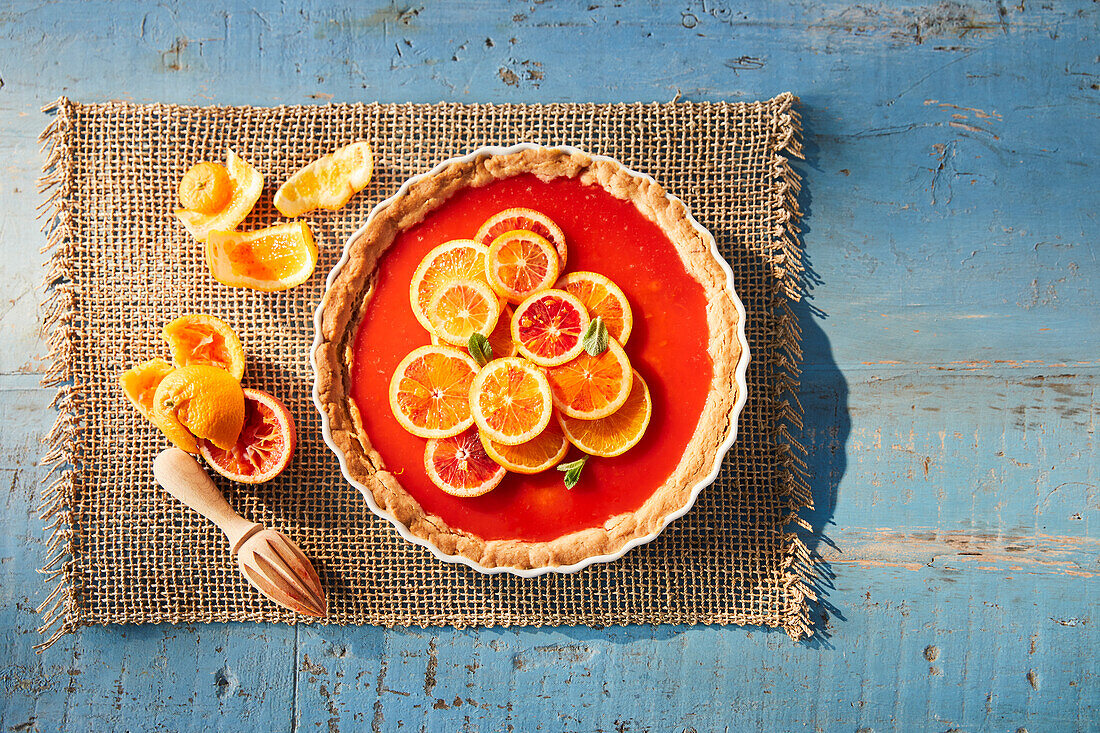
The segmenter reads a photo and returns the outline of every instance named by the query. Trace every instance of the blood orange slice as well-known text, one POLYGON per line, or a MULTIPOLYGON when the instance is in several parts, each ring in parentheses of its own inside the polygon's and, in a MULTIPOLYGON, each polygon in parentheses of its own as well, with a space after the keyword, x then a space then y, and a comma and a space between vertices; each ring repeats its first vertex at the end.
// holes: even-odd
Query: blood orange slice
POLYGON ((442 438, 456 435, 470 427, 473 422, 470 406, 470 389, 478 368, 476 362, 465 352, 451 346, 423 346, 412 351, 400 362, 391 379, 389 390, 389 403, 395 417, 400 424, 413 435, 426 438, 442 438))
POLYGON ((652 402, 647 384, 635 370, 630 392, 623 405, 607 417, 593 420, 575 419, 558 413, 558 422, 569 442, 588 454, 603 457, 614 457, 626 452, 641 440, 651 419, 652 411, 652 402))
POLYGON ((486 438, 507 445, 516 445, 530 441, 540 434, 550 422, 553 406, 549 383, 541 370, 527 360, 517 357, 508 357, 491 361, 479 371, 470 388, 470 407, 475 423, 486 438))
POLYGON ((595 420, 612 414, 624 404, 630 394, 633 378, 632 368, 622 347, 615 340, 610 340, 607 349, 595 357, 585 351, 573 360, 559 366, 547 368, 545 372, 551 388, 555 406, 568 417, 584 420, 595 420))
POLYGON ((599 273, 583 271, 576 271, 565 275, 559 280, 555 287, 576 296, 584 305, 592 319, 601 316, 610 336, 622 345, 626 343, 632 330, 633 320, 631 309, 623 291, 607 277, 599 273))
POLYGON ((540 366, 556 366, 575 358, 582 351, 582 339, 590 321, 589 315, 580 300, 567 292, 559 290, 548 290, 531 296, 518 306, 512 319, 511 330, 513 340, 521 354, 540 366))
POLYGON ((473 239, 488 246, 492 241, 505 232, 516 230, 524 230, 532 232, 549 241, 558 253, 560 260, 560 268, 564 270, 567 259, 567 247, 564 235, 556 223, 543 213, 528 208, 510 208, 497 213, 484 222, 473 239))
POLYGON ((537 234, 522 230, 515 230, 504 233, 492 241, 486 257, 486 274, 490 285, 502 297, 512 303, 519 303, 534 293, 550 288, 557 278, 560 271, 560 261, 551 243, 537 234))
POLYGON ((510 471, 526 474, 538 473, 556 466, 564 457, 568 451, 570 443, 566 439, 559 425, 553 420, 545 430, 532 440, 522 444, 511 446, 498 443, 480 436, 486 451, 493 460, 510 471))
POLYGON ((245 421, 235 444, 227 449, 219 448, 208 440, 201 441, 199 447, 202 456, 216 472, 234 481, 253 484, 269 481, 284 471, 292 459, 296 445, 296 432, 294 419, 289 411, 281 401, 269 394, 258 390, 245 388, 245 421))
POLYGON ((490 457, 479 439, 477 429, 470 429, 455 436, 428 441, 424 452, 424 467, 429 478, 438 488, 451 495, 461 497, 473 497, 482 495, 496 487, 508 472, 490 457))
POLYGON ((417 268, 410 284, 410 301, 414 315, 424 328, 431 332, 435 332, 427 313, 429 304, 436 291, 441 285, 456 279, 480 280, 485 282, 485 256, 489 249, 480 243, 470 240, 454 240, 440 245, 429 252, 423 259, 417 268))
POLYGON ((500 302, 493 290, 481 280, 455 279, 442 285, 431 298, 427 311, 436 333, 443 341, 460 346, 468 343, 470 336, 476 333, 487 336, 493 331, 500 315, 500 302))

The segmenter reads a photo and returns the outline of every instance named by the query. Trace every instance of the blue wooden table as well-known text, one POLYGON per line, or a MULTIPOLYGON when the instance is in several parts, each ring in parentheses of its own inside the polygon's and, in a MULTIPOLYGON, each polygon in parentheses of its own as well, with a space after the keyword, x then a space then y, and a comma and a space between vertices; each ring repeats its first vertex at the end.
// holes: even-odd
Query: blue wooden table
POLYGON ((0 731, 361 731, 640 731, 839 730, 1079 731, 1100 729, 1098 672, 1100 513, 1096 420, 1100 357, 1098 231, 1100 12, 1096 3, 983 2, 871 5, 819 0, 783 3, 680 2, 382 3, 192 3, 15 2, 0 9, 0 344, 0 499, 0 731), (45 534, 35 513, 40 440, 55 418, 42 387, 41 280, 35 182, 42 161, 34 138, 49 120, 38 108, 54 98, 266 105, 363 101, 583 101, 754 100, 786 90, 800 94, 805 128, 804 245, 811 268, 810 296, 798 309, 807 347, 803 402, 815 500, 810 541, 819 556, 818 637, 796 644, 780 633, 741 627, 665 627, 433 630, 252 625, 110 627, 84 630, 35 656, 45 534))

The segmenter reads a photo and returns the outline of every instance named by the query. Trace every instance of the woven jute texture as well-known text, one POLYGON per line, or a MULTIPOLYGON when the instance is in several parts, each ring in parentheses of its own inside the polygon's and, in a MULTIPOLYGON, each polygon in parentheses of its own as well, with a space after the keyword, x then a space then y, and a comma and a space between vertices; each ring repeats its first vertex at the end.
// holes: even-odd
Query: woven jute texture
POLYGON ((250 353, 245 384, 277 394, 288 404, 298 424, 299 446, 289 471, 259 487, 218 483, 241 514, 289 534, 315 562, 329 596, 329 623, 457 626, 664 623, 759 624, 784 628, 794 637, 809 633, 806 549, 788 525, 810 500, 792 431, 801 423, 794 394, 800 358, 798 328, 789 303, 798 297, 801 269, 797 238, 797 182, 786 157, 799 154, 799 124, 790 93, 759 103, 476 105, 366 104, 268 108, 74 103, 63 98, 48 108, 55 117, 42 136, 46 158, 42 182, 48 275, 45 326, 51 354, 45 384, 57 388, 58 420, 49 437, 42 511, 52 536, 45 568, 53 592, 43 607, 45 644, 83 625, 138 622, 295 621, 294 615, 266 601, 240 577, 220 531, 159 489, 151 478, 151 460, 167 442, 126 403, 116 376, 136 362, 167 354, 158 333, 165 322, 185 312, 209 312, 231 323, 250 353), (482 145, 524 142, 574 145, 654 176, 713 233, 735 273, 735 286, 747 309, 752 360, 738 438, 715 484, 703 491, 696 506, 654 541, 617 561, 572 574, 523 579, 506 574, 487 576, 437 560, 370 513, 361 495, 343 480, 336 460, 322 440, 317 412, 311 402, 313 313, 344 244, 377 201, 392 194, 407 177, 482 145), (354 139, 369 139, 377 156, 374 181, 344 209, 308 218, 321 252, 317 271, 308 283, 285 292, 263 293, 220 286, 208 274, 201 250, 171 213, 180 176, 197 160, 222 160, 229 146, 264 174, 265 192, 242 228, 254 229, 279 220, 271 201, 276 186, 301 165, 354 139))

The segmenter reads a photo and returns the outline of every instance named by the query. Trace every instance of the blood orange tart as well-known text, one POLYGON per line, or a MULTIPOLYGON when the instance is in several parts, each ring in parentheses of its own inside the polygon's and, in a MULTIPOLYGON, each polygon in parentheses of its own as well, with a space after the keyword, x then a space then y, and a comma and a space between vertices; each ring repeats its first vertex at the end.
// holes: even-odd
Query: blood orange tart
MULTIPOLYGON (((315 396, 325 436, 349 481, 361 490, 373 512, 390 521, 407 540, 426 546, 442 560, 464 563, 482 572, 507 571, 526 576, 576 570, 594 562, 609 561, 656 537, 667 524, 690 509, 701 489, 712 482, 733 439, 744 400, 748 350, 744 332, 744 310, 733 289, 732 274, 708 232, 654 180, 611 159, 570 148, 527 145, 482 149, 414 177, 374 209, 364 225, 348 242, 316 313, 315 396), (571 339, 540 365, 524 353, 493 354, 482 334, 472 333, 468 352, 485 377, 471 381, 471 400, 481 418, 470 431, 489 430, 497 439, 480 436, 488 454, 471 441, 441 454, 398 422, 389 393, 392 378, 409 355, 442 335, 410 306, 410 284, 425 267, 440 271, 439 286, 421 275, 413 303, 428 303, 449 276, 437 261, 449 242, 459 242, 475 258, 462 267, 463 286, 485 298, 484 279, 501 297, 500 320, 525 318, 523 304, 504 309, 503 302, 522 300, 506 286, 509 279, 557 299, 562 314, 524 320, 512 332, 544 328, 551 337, 571 339), (485 263, 498 272, 484 276, 476 252, 479 230, 495 216, 512 209, 533 212, 507 232, 493 233, 497 251, 510 242, 506 257, 485 263), (555 287, 569 287, 568 272, 579 272, 629 307, 603 313, 585 290, 580 299, 553 287, 559 264, 564 278, 555 287), (424 466, 434 454, 444 455, 447 470, 458 476, 493 474, 474 491, 460 491, 424 466), (568 249, 568 263, 546 261, 545 232, 522 228, 524 221, 550 221, 568 249), (568 422, 569 452, 560 452, 559 421, 576 421, 561 410, 592 421, 591 427, 568 422), (610 333, 622 332, 624 314, 633 318, 628 342, 621 346, 610 333), (525 280, 511 274, 521 268, 548 268, 548 273, 525 280), (572 330, 584 328, 584 350, 576 353, 572 330), (501 478, 486 458, 511 469, 501 478), (585 457, 576 444, 608 457, 585 457), (511 448, 500 437, 531 441, 511 448), (618 398, 638 392, 637 405, 618 398), (617 418, 619 403, 634 412, 617 418), (502 415, 497 426, 484 406, 502 415), (619 319, 608 329, 601 314, 619 319), (592 313, 563 313, 589 307, 592 313)), ((421 384, 402 375, 404 388, 428 401, 445 388, 421 384)))

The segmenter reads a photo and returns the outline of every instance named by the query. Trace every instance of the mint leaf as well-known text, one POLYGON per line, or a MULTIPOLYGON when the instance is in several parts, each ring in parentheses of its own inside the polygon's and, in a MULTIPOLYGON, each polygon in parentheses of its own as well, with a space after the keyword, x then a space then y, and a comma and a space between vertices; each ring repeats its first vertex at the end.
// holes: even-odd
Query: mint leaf
POLYGON ((589 326, 584 335, 582 342, 583 349, 593 356, 598 356, 608 349, 609 343, 609 334, 601 316, 597 316, 595 320, 591 321, 589 326))
POLYGON ((469 337, 468 344, 468 351, 477 364, 483 367, 493 358, 492 348, 487 338, 479 333, 476 332, 469 337))
POLYGON ((590 456, 584 455, 582 458, 568 463, 558 464, 557 470, 565 472, 564 483, 567 489, 571 489, 575 487, 579 481, 581 472, 590 456))

